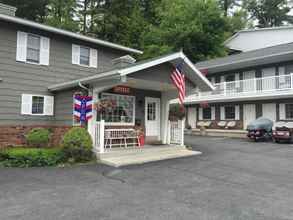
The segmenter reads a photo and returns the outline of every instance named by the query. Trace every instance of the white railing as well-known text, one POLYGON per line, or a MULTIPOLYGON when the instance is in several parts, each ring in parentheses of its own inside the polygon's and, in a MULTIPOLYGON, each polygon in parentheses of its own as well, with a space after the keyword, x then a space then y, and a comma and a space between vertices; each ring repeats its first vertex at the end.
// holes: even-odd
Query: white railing
POLYGON ((96 147, 100 153, 104 153, 105 149, 104 143, 105 137, 105 122, 106 121, 102 120, 101 121, 96 123, 95 130, 95 143, 96 147))
POLYGON ((169 137, 169 142, 170 144, 174 144, 183 146, 184 144, 184 136, 185 120, 179 120, 177 121, 169 121, 168 125, 169 137))
POLYGON ((235 96, 254 95, 261 94, 265 92, 286 91, 293 89, 293 74, 288 75, 284 75, 268 77, 258 78, 254 78, 245 80, 241 80, 228 82, 218 83, 214 84, 216 90, 209 92, 198 92, 198 95, 192 97, 192 99, 199 100, 204 100, 215 97, 224 97, 222 96, 228 97, 235 96))

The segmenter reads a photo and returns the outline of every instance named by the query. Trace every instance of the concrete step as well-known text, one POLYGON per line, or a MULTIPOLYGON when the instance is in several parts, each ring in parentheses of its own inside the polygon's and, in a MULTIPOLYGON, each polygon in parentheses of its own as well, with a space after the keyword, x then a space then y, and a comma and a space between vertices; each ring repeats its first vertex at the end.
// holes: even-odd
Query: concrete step
POLYGON ((100 158, 117 157, 126 156, 135 155, 143 153, 151 153, 155 154, 156 153, 166 152, 171 152, 179 150, 186 150, 186 148, 182 146, 177 146, 173 145, 175 146, 157 146, 138 148, 139 147, 132 148, 134 147, 125 148, 107 149, 107 151, 103 154, 98 154, 99 159, 100 158))
POLYGON ((144 151, 138 152, 135 154, 120 155, 120 156, 116 155, 113 157, 103 157, 99 159, 101 163, 103 163, 111 166, 118 167, 129 165, 140 164, 157 161, 169 159, 179 158, 192 156, 201 154, 201 152, 196 151, 192 151, 185 149, 175 149, 171 150, 169 149, 165 151, 144 151))

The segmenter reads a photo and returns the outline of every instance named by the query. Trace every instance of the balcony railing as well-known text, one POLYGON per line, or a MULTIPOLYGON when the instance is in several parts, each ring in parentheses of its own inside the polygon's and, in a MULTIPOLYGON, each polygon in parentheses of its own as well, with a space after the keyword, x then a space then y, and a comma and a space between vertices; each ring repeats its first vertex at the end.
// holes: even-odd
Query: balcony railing
POLYGON ((268 77, 247 79, 248 80, 241 80, 214 84, 215 90, 210 92, 198 92, 197 95, 193 95, 187 98, 187 101, 201 101, 210 100, 214 98, 217 99, 232 97, 252 96, 256 96, 266 94, 275 94, 276 92, 280 92, 286 94, 289 92, 287 91, 293 92, 293 74, 288 75, 284 75, 268 77))

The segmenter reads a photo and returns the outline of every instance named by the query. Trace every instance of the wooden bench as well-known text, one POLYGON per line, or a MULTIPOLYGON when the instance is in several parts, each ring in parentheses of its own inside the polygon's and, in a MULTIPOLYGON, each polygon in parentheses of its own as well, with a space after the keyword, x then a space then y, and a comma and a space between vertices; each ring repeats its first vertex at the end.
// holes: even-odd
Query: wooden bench
POLYGON ((112 146, 117 146, 122 147, 123 145, 126 149, 129 146, 136 146, 140 147, 139 137, 138 132, 134 129, 105 129, 105 148, 109 147, 111 150, 112 146))

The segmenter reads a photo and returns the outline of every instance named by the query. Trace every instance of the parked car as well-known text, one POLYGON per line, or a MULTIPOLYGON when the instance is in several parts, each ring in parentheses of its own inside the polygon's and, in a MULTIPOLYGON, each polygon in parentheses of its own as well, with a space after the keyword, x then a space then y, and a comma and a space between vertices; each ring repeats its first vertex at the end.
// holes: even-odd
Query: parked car
POLYGON ((272 135, 272 133, 273 121, 272 121, 269 119, 262 117, 261 117, 257 119, 248 124, 247 128, 248 134, 247 132, 247 137, 255 141, 271 139, 272 135))
POLYGON ((274 126, 273 127, 273 140, 278 143, 282 141, 291 142, 293 137, 293 122, 276 122, 274 126))

